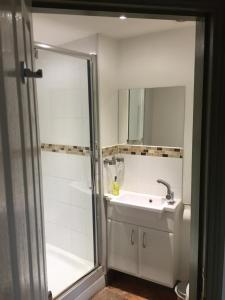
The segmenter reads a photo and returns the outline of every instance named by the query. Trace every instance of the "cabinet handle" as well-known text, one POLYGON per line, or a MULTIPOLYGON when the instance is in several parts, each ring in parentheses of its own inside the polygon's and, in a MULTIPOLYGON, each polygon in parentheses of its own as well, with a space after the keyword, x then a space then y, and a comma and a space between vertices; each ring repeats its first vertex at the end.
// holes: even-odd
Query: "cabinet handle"
POLYGON ((142 244, 143 248, 146 248, 146 234, 147 233, 143 232, 143 239, 142 244))
POLYGON ((134 229, 132 229, 131 236, 131 245, 134 245, 134 229))

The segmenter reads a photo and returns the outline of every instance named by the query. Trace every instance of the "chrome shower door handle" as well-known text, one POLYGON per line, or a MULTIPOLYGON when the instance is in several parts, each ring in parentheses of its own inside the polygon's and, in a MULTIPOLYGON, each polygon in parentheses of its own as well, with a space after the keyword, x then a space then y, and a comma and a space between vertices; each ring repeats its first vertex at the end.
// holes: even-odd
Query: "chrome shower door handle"
POLYGON ((131 235, 131 239, 130 239, 132 247, 134 244, 134 229, 132 229, 131 235))
POLYGON ((142 246, 144 248, 146 248, 146 232, 143 232, 142 246))

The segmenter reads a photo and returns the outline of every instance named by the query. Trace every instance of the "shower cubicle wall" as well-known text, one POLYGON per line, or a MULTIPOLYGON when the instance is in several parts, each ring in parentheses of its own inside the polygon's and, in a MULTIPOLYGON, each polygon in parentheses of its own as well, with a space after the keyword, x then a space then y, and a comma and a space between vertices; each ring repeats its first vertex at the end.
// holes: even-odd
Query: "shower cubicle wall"
POLYGON ((94 208, 93 168, 90 152, 92 139, 90 109, 90 71, 87 60, 82 58, 42 48, 38 50, 36 63, 37 67, 43 69, 43 79, 37 82, 37 94, 38 98, 41 150, 44 208, 47 257, 48 289, 56 296, 95 267, 96 263, 95 243, 94 208))

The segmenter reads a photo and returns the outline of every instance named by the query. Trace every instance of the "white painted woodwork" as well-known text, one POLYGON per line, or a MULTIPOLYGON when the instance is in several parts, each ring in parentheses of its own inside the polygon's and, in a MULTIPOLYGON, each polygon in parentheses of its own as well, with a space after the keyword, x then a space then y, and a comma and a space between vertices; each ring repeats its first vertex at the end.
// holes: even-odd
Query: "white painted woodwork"
POLYGON ((138 271, 138 263, 137 259, 138 255, 138 228, 137 226, 124 223, 116 222, 117 221, 108 220, 108 233, 109 238, 108 242, 108 246, 110 250, 109 260, 108 263, 109 267, 123 271, 131 274, 136 275, 138 271))
POLYGON ((160 214, 154 212, 128 207, 116 205, 111 205, 108 201, 108 267, 117 270, 163 285, 173 288, 178 278, 177 270, 179 257, 178 253, 179 245, 179 230, 182 218, 183 205, 178 205, 174 212, 164 212, 160 214), (133 237, 134 245, 131 245, 131 233, 134 229, 134 235, 133 237))
POLYGON ((173 287, 174 283, 174 262, 175 258, 174 253, 174 234, 157 230, 154 230, 146 228, 139 228, 139 276, 146 279, 162 284, 173 287))

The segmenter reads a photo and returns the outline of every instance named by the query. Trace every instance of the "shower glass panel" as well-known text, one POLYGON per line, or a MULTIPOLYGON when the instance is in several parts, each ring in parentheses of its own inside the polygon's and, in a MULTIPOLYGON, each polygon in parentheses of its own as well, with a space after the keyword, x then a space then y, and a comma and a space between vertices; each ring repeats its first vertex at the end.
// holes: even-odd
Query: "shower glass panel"
POLYGON ((93 146, 92 105, 92 92, 90 60, 77 54, 72 55, 65 51, 61 52, 55 48, 39 48, 36 52, 36 66, 43 70, 43 78, 37 81, 37 90, 41 147, 44 207, 45 223, 48 288, 52 293, 54 297, 61 293, 90 271, 97 265, 95 245, 95 195, 93 161, 93 146))

